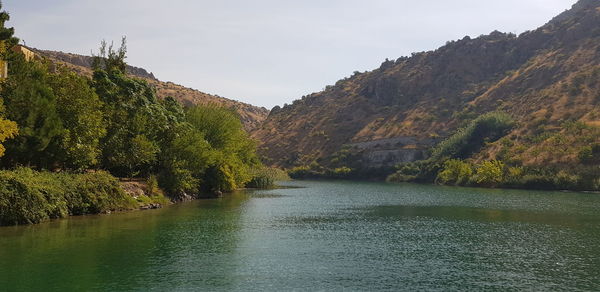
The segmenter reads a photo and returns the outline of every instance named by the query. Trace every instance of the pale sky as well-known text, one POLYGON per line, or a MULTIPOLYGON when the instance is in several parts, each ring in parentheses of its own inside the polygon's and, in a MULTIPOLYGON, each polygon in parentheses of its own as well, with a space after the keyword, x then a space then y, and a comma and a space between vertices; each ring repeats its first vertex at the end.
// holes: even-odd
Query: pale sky
POLYGON ((152 71, 160 80, 173 82, 214 94, 269 108, 287 103, 307 94, 318 91, 355 71, 375 70, 386 58, 393 59, 415 52, 436 49, 447 41, 487 34, 494 30, 519 33, 539 27, 561 12, 571 7, 577 0, 309 0, 186 0, 3 0, 3 8, 12 15, 8 25, 15 27, 17 36, 33 47, 89 55, 91 50, 96 50, 102 38, 117 43, 124 34, 128 40, 128 63, 152 71))

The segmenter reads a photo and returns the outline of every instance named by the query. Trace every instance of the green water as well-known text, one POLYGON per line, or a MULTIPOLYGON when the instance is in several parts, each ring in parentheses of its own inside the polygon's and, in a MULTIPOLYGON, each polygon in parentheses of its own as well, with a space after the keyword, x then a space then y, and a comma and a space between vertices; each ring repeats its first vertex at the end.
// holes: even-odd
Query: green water
POLYGON ((305 187, 262 191, 239 192, 221 199, 191 202, 157 210, 98 216, 76 217, 38 225, 0 228, 0 291, 195 291, 218 290, 256 291, 309 290, 479 290, 600 291, 600 194, 471 189, 415 185, 394 185, 374 183, 324 182, 285 182, 286 185, 305 187))

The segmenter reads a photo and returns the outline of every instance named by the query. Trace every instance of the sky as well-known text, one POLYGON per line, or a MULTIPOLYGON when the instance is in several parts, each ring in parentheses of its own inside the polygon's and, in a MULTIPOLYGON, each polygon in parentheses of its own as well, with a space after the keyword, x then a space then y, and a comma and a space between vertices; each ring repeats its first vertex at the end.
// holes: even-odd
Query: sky
POLYGON ((574 4, 576 0, 297 0, 170 0, 166 1, 142 0, 3 0, 3 8, 11 14, 11 21, 6 25, 15 27, 16 35, 32 47, 88 55, 97 49, 102 39, 119 43, 122 36, 126 36, 128 43, 128 64, 148 69, 160 80, 169 81, 206 92, 268 108, 290 102, 305 95, 318 91, 355 72, 376 69, 386 58, 393 59, 416 52, 433 50, 449 41, 469 36, 474 37, 495 31, 519 33, 537 28, 574 4))

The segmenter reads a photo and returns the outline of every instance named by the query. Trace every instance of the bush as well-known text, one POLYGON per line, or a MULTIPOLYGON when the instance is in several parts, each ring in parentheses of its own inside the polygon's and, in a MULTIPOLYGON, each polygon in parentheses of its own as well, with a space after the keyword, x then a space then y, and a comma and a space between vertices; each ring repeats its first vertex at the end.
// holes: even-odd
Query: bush
POLYGON ((555 189, 554 181, 553 177, 547 175, 539 174, 525 174, 521 179, 517 187, 522 187, 528 189, 555 189))
POLYGON ((158 180, 156 176, 157 175, 150 175, 147 180, 146 182, 147 188, 147 195, 151 196, 163 194, 159 187, 158 180))
POLYGON ((314 165, 310 165, 312 166, 301 166, 295 167, 289 170, 288 169, 288 174, 291 178, 296 179, 316 178, 324 176, 324 172, 320 169, 322 167, 314 165))
POLYGON ((481 162, 481 164, 477 166, 475 175, 474 180, 478 185, 487 186, 493 187, 498 185, 504 181, 504 163, 500 161, 495 160, 481 162))
POLYGON ((62 190, 60 180, 52 179, 45 175, 40 175, 29 169, 21 168, 14 171, 0 171, 0 225, 9 225, 38 223, 53 218, 60 218, 68 215, 67 203, 61 193, 62 190))
POLYGON ((578 157, 581 162, 585 164, 591 164, 600 163, 600 143, 596 143, 591 145, 583 147, 578 153, 578 157))
POLYGON ((401 164, 396 167, 397 171, 387 177, 387 181, 392 182, 433 182, 436 178, 440 170, 443 169, 443 161, 439 161, 430 159, 409 163, 401 164))
POLYGON ((457 131, 456 133, 440 143, 433 150, 431 159, 439 161, 445 157, 450 158, 459 158, 463 159, 468 157, 473 153, 477 152, 487 142, 495 141, 505 135, 508 131, 514 127, 515 123, 513 119, 507 114, 499 112, 491 112, 481 116, 474 120, 466 127, 457 131))
POLYGON ((472 164, 458 160, 453 159, 445 162, 443 170, 439 172, 436 181, 443 184, 461 185, 465 185, 471 178, 473 174, 472 164))
POLYGON ((416 175, 409 175, 403 174, 399 172, 397 172, 388 176, 386 179, 387 182, 411 182, 416 180, 416 175))
POLYGON ((580 185, 580 177, 576 175, 571 174, 564 170, 560 170, 554 177, 555 187, 559 189, 578 189, 580 185))
POLYGON ((290 179, 286 172, 280 169, 272 168, 264 167, 266 168, 255 169, 252 173, 253 177, 250 182, 246 183, 246 187, 251 188, 257 188, 264 189, 271 188, 275 186, 275 181, 288 180, 290 179))
POLYGON ((344 178, 348 177, 353 171, 351 168, 343 166, 343 167, 334 168, 331 174, 333 177, 344 178))
MULTIPOLYGON (((124 192, 120 185, 118 180, 107 172, 103 171, 76 175, 62 175, 70 180, 67 182, 63 182, 62 186, 64 189, 64 199, 66 200, 70 215, 74 215, 95 214, 118 210, 134 209, 136 205, 134 200, 124 192)), ((49 173, 50 176, 57 175, 49 173)))
POLYGON ((69 215, 76 215, 100 213, 110 211, 132 209, 136 207, 135 201, 124 192, 120 186, 118 180, 106 172, 101 172, 82 174, 74 174, 43 172, 38 172, 25 167, 10 171, 0 171, 0 225, 28 224, 37 223, 50 219, 65 217, 69 215))

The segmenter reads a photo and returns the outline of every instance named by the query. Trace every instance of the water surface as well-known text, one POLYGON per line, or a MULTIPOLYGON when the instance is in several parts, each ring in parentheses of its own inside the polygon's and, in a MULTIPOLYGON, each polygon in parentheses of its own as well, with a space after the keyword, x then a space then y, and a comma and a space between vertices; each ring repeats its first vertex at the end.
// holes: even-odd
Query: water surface
POLYGON ((332 290, 537 290, 600 291, 600 195, 595 194, 459 188, 404 184, 296 181, 283 183, 301 188, 240 192, 217 199, 180 204, 157 210, 97 216, 74 217, 38 225, 0 228, 0 291, 178 291, 221 290, 233 291, 332 290))

